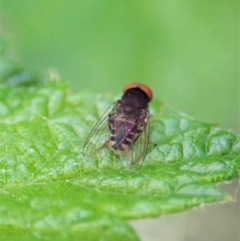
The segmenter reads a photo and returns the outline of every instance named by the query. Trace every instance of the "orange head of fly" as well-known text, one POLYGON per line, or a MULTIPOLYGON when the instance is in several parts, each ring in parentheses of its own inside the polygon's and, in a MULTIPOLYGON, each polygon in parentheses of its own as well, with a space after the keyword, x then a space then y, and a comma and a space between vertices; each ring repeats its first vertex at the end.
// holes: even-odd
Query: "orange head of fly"
POLYGON ((135 83, 131 83, 125 86, 123 91, 124 93, 130 89, 138 88, 142 90, 148 98, 150 103, 151 99, 152 101, 153 95, 152 90, 146 85, 134 82, 135 83))

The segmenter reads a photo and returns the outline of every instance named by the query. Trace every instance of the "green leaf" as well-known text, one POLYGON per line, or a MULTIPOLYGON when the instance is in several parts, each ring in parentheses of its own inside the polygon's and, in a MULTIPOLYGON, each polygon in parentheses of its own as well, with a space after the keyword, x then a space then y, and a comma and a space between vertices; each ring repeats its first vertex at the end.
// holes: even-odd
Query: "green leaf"
POLYGON ((81 155, 81 150, 84 142, 95 123, 107 107, 112 103, 114 98, 110 96, 87 91, 73 93, 65 82, 53 81, 41 86, 35 85, 14 87, 4 84, 0 85, 0 179, 1 189, 0 198, 1 202, 0 211, 0 234, 8 240, 80 240, 99 240, 99 236, 104 240, 139 240, 134 231, 126 224, 126 220, 148 217, 154 217, 164 214, 178 212, 194 207, 211 203, 232 200, 232 198, 217 189, 213 183, 231 180, 239 176, 240 162, 240 138, 232 133, 210 124, 200 122, 182 115, 175 111, 165 112, 162 104, 156 100, 150 104, 151 120, 150 140, 158 146, 150 144, 145 162, 141 168, 135 171, 130 171, 119 165, 119 161, 111 159, 111 151, 107 150, 106 158, 97 160, 98 164, 86 162, 81 155))

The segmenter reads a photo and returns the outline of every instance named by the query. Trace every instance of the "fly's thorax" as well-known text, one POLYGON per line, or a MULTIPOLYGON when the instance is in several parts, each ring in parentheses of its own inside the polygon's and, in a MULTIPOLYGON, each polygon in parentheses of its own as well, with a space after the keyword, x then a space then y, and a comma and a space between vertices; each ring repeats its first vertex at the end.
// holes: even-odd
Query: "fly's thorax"
POLYGON ((127 111, 129 110, 129 112, 138 109, 143 109, 148 108, 148 104, 149 100, 145 93, 140 89, 131 89, 124 93, 124 94, 121 99, 121 103, 122 103, 124 109, 127 111))

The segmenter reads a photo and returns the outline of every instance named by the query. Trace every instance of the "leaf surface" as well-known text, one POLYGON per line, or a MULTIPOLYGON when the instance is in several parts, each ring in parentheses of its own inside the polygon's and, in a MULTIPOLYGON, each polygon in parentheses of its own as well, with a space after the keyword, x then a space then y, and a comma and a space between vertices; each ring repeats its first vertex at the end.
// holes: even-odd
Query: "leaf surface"
POLYGON ((203 123, 181 115, 176 112, 165 114, 161 103, 155 100, 150 104, 151 120, 150 138, 157 146, 150 144, 145 162, 140 169, 133 171, 128 170, 119 164, 119 160, 115 160, 110 150, 106 150, 105 158, 92 157, 94 162, 87 162, 82 158, 81 151, 84 142, 95 123, 107 107, 113 102, 113 98, 107 95, 84 91, 74 94, 64 82, 53 81, 41 86, 18 87, 1 84, 0 89, 0 178, 1 189, 0 198, 1 202, 0 213, 0 234, 10 240, 33 240, 58 238, 58 240, 73 240, 81 238, 85 240, 98 240, 99 235, 105 240, 116 240, 116 236, 121 240, 139 240, 133 230, 126 224, 125 220, 147 217, 154 217, 164 214, 183 211, 193 207, 211 203, 232 200, 232 198, 217 189, 213 183, 231 180, 239 176, 240 162, 240 138, 232 133, 221 129, 214 125, 203 123))

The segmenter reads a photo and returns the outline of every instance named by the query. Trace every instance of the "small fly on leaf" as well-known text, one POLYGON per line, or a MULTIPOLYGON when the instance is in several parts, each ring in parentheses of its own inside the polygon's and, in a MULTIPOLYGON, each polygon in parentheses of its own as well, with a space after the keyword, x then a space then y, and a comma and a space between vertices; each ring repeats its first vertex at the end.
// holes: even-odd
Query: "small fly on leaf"
POLYGON ((131 168, 134 167, 139 168, 144 161, 148 147, 149 137, 149 116, 148 103, 152 100, 153 94, 150 88, 144 84, 136 83, 131 83, 126 85, 123 91, 123 96, 107 109, 91 131, 83 147, 82 153, 85 160, 90 161, 96 158, 96 154, 105 148, 109 148, 116 154, 121 156, 127 166, 131 168))

